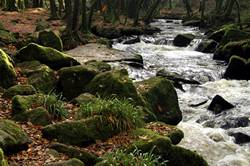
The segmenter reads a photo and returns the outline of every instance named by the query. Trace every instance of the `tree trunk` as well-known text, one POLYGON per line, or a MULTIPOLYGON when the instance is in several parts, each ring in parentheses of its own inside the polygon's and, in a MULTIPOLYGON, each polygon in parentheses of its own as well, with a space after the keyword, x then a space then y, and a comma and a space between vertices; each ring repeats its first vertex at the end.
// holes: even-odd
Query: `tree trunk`
POLYGON ((9 11, 18 11, 18 7, 16 1, 17 0, 7 0, 6 6, 6 10, 9 11))
POLYGON ((157 0, 152 6, 151 9, 150 7, 147 15, 145 21, 146 24, 149 24, 154 14, 161 2, 161 0, 157 0))
POLYGON ((89 30, 87 18, 87 11, 86 4, 86 0, 82 0, 82 20, 81 31, 85 33, 87 33, 89 30))
POLYGON ((80 0, 74 0, 73 14, 73 18, 72 22, 73 20, 72 26, 72 30, 76 32, 77 30, 78 32, 79 28, 80 23, 79 25, 80 17, 80 9, 81 7, 80 0))
POLYGON ((51 13, 50 11, 51 16, 50 14, 50 20, 55 20, 59 18, 57 13, 57 9, 56 5, 55 0, 50 0, 50 9, 51 13))

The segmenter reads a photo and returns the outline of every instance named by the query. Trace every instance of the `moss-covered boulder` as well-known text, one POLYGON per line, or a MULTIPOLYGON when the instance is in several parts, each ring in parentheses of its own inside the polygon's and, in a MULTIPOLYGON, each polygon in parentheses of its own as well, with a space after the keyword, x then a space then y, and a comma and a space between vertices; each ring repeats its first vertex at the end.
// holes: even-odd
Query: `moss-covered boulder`
POLYGON ((97 99, 96 96, 93 95, 89 93, 83 93, 81 94, 77 97, 72 100, 72 104, 73 103, 80 105, 85 104, 92 102, 93 102, 97 99))
POLYGON ((29 61, 33 61, 36 60, 42 63, 47 65, 51 68, 57 70, 63 67, 68 67, 73 66, 81 64, 80 63, 76 61, 76 60, 69 56, 52 48, 48 47, 41 46, 37 44, 33 43, 30 43, 30 44, 18 51, 16 55, 14 57, 17 62, 29 61))
POLYGON ((16 85, 14 86, 13 86, 6 90, 4 94, 3 95, 4 98, 11 98, 15 96, 16 95, 31 95, 36 93, 36 89, 31 85, 16 85))
POLYGON ((16 84, 16 82, 17 76, 14 68, 10 60, 10 58, 4 51, 0 49, 0 87, 7 88, 8 88, 16 84))
POLYGON ((72 146, 67 145, 59 143, 52 143, 49 148, 53 149, 60 153, 62 153, 72 158, 76 158, 80 160, 85 163, 85 164, 89 166, 93 166, 98 160, 98 157, 93 154, 90 153, 86 151, 81 149, 81 150, 72 146))
POLYGON ((2 42, 6 44, 16 43, 14 42, 16 42, 16 38, 15 38, 14 34, 6 30, 0 30, 0 42, 2 42))
POLYGON ((201 42, 196 49, 196 51, 202 52, 205 53, 214 53, 218 45, 218 43, 216 41, 212 40, 205 40, 201 42))
POLYGON ((79 66, 67 67, 63 68, 58 72, 59 74, 59 80, 58 87, 59 91, 62 91, 63 96, 69 100, 70 100, 76 97, 87 90, 85 90, 86 85, 100 72, 96 69, 91 67, 87 67, 86 65, 80 66, 82 65, 77 65, 79 66))
POLYGON ((112 125, 107 119, 102 119, 102 117, 100 116, 94 116, 89 118, 75 121, 67 121, 46 126, 42 131, 44 137, 50 139, 55 139, 59 142, 67 144, 78 145, 87 145, 92 143, 99 139, 100 140, 106 139, 118 133, 119 133, 120 130, 112 125))
POLYGON ((103 72, 110 71, 111 69, 111 65, 110 65, 107 63, 101 61, 97 61, 94 60, 90 61, 84 62, 86 63, 84 64, 92 68, 96 68, 98 71, 103 72))
POLYGON ((247 40, 243 40, 234 42, 230 42, 227 44, 218 48, 215 53, 213 57, 213 59, 218 60, 223 60, 227 62, 229 62, 230 58, 234 55, 236 55, 245 59, 246 59, 250 58, 250 41, 249 39, 247 40))
POLYGON ((129 78, 127 70, 123 69, 121 70, 115 70, 101 73, 95 76, 87 86, 86 88, 88 92, 99 95, 102 97, 106 97, 115 96, 122 99, 125 98, 131 99, 131 101, 135 104, 142 104, 141 98, 140 97, 137 92, 135 87, 133 84, 132 80, 129 78))
POLYGON ((231 25, 226 25, 224 26, 220 29, 212 33, 208 38, 214 40, 222 45, 222 46, 228 43, 233 41, 237 41, 249 38, 250 37, 249 33, 247 33, 243 31, 240 30, 237 25, 233 24, 229 24, 231 25))
POLYGON ((28 110, 22 113, 16 114, 17 115, 13 116, 13 120, 26 122, 30 122, 35 125, 39 125, 44 126, 51 124, 52 120, 52 119, 49 113, 46 109, 42 107, 37 107, 39 108, 33 108, 35 109, 28 110))
POLYGON ((12 117, 14 120, 21 121, 27 121, 40 125, 45 125, 50 124, 52 119, 58 118, 62 118, 58 116, 66 116, 67 111, 64 107, 64 102, 60 100, 57 99, 57 96, 53 95, 35 94, 34 95, 24 96, 22 96, 18 95, 13 97, 12 102, 12 117))
POLYGON ((147 121, 159 121, 174 125, 178 124, 182 119, 182 112, 181 112, 179 107, 177 94, 174 88, 174 87, 170 81, 164 78, 160 77, 152 77, 150 79, 135 83, 138 91, 142 96, 146 103, 146 105, 150 113, 148 113, 146 117, 147 121))
POLYGON ((181 34, 177 35, 174 39, 173 44, 176 46, 181 47, 185 47, 189 45, 191 41, 195 38, 195 36, 191 34, 181 34))
POLYGON ((63 51, 63 46, 61 38, 56 34, 52 31, 41 31, 40 33, 39 31, 38 42, 40 45, 53 48, 59 51, 63 51))
POLYGON ((207 162, 199 155, 194 152, 175 145, 172 145, 170 139, 166 137, 148 132, 143 129, 137 129, 139 130, 135 130, 133 134, 139 138, 132 143, 126 148, 128 153, 132 152, 136 149, 141 151, 143 153, 151 153, 161 157, 162 160, 167 160, 167 165, 172 166, 184 166, 188 165, 189 166, 208 166, 207 162))
POLYGON ((68 159, 70 160, 56 162, 44 165, 47 166, 84 166, 85 164, 78 159, 74 158, 72 159, 68 159))
POLYGON ((3 150, 2 149, 1 147, 0 149, 0 166, 8 166, 8 161, 5 159, 3 150))
POLYGON ((28 148, 28 144, 31 143, 31 142, 27 135, 18 125, 13 122, 9 120, 5 120, 1 119, 0 122, 0 148, 2 148, 5 153, 8 154, 14 153, 28 148))
POLYGON ((48 22, 49 21, 38 19, 36 22, 36 26, 35 30, 36 32, 45 30, 50 28, 50 26, 48 22))
POLYGON ((245 80, 250 80, 250 63, 249 59, 248 61, 240 57, 236 56, 232 56, 230 59, 228 66, 225 72, 223 77, 228 79, 245 80))

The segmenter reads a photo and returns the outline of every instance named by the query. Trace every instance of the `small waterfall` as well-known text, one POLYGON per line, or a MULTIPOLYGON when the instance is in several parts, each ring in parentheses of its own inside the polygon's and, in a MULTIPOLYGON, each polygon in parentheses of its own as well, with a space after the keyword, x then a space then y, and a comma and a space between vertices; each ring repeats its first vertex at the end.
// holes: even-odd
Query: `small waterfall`
POLYGON ((144 62, 144 69, 139 69, 133 68, 125 65, 129 72, 131 77, 136 81, 142 80, 156 75, 156 72, 161 69, 164 69, 171 72, 175 72, 187 78, 199 81, 201 85, 184 85, 185 92, 177 90, 179 101, 183 114, 183 121, 177 126, 184 131, 185 136, 180 145, 189 149, 196 151, 204 157, 211 166, 250 166, 250 143, 239 145, 234 143, 234 138, 228 133, 235 132, 241 132, 250 135, 250 81, 245 81, 227 80, 221 79, 226 67, 222 63, 212 60, 212 54, 206 54, 195 51, 195 49, 205 36, 198 28, 194 27, 182 26, 181 20, 169 20, 159 19, 152 23, 152 26, 160 28, 163 32, 149 36, 140 36, 141 42, 129 45, 123 44, 117 42, 112 46, 114 48, 135 53, 142 55, 144 62), (235 108, 217 115, 212 114, 207 108, 213 97, 218 94, 220 95, 236 106, 235 108), (175 36, 184 33, 190 33, 196 36, 189 46, 184 48, 173 46, 172 42, 175 36), (193 107, 192 103, 206 103, 197 107, 193 107))

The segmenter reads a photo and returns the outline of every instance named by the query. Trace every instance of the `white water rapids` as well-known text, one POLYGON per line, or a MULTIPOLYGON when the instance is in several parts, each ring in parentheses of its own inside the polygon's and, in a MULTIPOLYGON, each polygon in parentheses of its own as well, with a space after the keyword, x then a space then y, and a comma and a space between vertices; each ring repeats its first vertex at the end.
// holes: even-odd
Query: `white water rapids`
POLYGON ((229 132, 241 132, 250 136, 250 128, 249 123, 240 127, 233 124, 236 120, 240 118, 249 120, 250 116, 250 81, 245 81, 227 80, 221 79, 222 75, 226 68, 224 64, 216 61, 212 60, 212 54, 206 54, 195 51, 195 48, 204 36, 198 28, 190 27, 183 27, 180 20, 158 20, 151 25, 160 28, 163 32, 150 36, 140 36, 141 42, 129 45, 118 43, 113 44, 113 48, 140 54, 143 58, 144 62, 144 69, 136 69, 131 67, 127 67, 131 77, 136 81, 148 78, 156 75, 156 71, 163 68, 171 72, 175 72, 187 78, 196 80, 202 83, 201 85, 189 85, 184 86, 185 92, 177 90, 180 106, 183 113, 183 121, 177 126, 183 131, 185 136, 180 145, 188 149, 194 150, 203 156, 211 166, 250 166, 250 143, 239 145, 234 143, 234 138, 228 135, 229 132), (215 115, 208 111, 207 108, 212 98, 216 95, 220 95, 237 107, 217 115, 215 115), (190 33, 195 34, 196 38, 188 47, 184 48, 176 47, 172 45, 173 38, 177 35, 182 33, 190 33), (208 100, 207 103, 197 107, 190 107, 191 104, 202 102, 208 100))

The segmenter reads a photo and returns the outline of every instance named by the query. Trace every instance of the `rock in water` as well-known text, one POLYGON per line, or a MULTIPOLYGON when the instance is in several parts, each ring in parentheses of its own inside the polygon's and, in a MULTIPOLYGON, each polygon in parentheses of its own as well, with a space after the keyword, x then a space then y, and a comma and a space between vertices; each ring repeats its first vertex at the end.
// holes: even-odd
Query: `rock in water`
POLYGON ((38 43, 42 45, 43 46, 50 47, 55 49, 59 51, 63 51, 63 46, 61 38, 56 34, 52 31, 41 31, 43 32, 39 32, 38 43))
POLYGON ((208 110, 211 110, 214 114, 218 114, 224 111, 225 110, 230 109, 235 107, 231 104, 232 103, 227 102, 224 98, 218 95, 216 95, 213 99, 208 108, 208 110))
POLYGON ((182 112, 181 112, 179 107, 177 94, 174 88, 174 87, 170 81, 164 78, 158 77, 151 77, 153 78, 136 83, 137 91, 138 89, 139 94, 141 94, 143 98, 146 103, 146 107, 148 108, 149 112, 148 112, 146 117, 147 121, 153 121, 157 120, 165 123, 175 125, 179 123, 181 121, 182 117, 182 112))
POLYGON ((74 59, 66 54, 63 53, 58 51, 55 49, 48 47, 41 46, 39 45, 34 43, 30 43, 28 46, 24 47, 20 50, 17 53, 14 57, 16 61, 20 62, 27 61, 32 61, 36 60, 40 62, 41 63, 48 65, 51 68, 55 70, 57 70, 63 67, 68 67, 78 65, 80 65, 81 64, 74 59))
POLYGON ((235 132, 237 133, 229 133, 229 135, 233 136, 235 139, 235 143, 240 144, 249 143, 250 141, 250 135, 245 134, 240 132, 235 132))
POLYGON ((196 49, 196 51, 197 51, 205 53, 214 53, 218 44, 216 41, 212 40, 205 40, 201 42, 196 49))
POLYGON ((188 46, 190 43, 195 37, 194 35, 190 34, 180 34, 178 35, 174 38, 173 44, 176 46, 183 47, 184 47, 188 46))
POLYGON ((10 60, 10 58, 4 51, 0 49, 0 87, 7 88, 8 88, 16 84, 16 82, 17 76, 13 66, 10 60))

